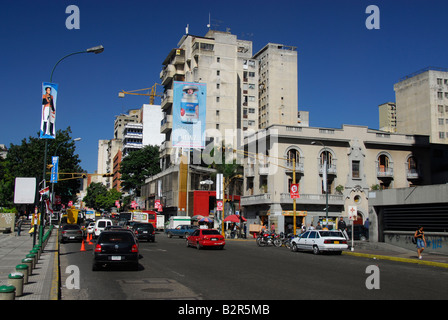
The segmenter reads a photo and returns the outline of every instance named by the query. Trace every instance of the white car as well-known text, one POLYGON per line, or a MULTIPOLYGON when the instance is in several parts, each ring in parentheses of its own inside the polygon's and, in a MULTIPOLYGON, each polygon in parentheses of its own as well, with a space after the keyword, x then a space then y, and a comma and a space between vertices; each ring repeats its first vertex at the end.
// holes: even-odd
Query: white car
POLYGON ((95 228, 95 222, 90 222, 86 229, 89 234, 93 233, 95 228))
POLYGON ((99 236, 102 231, 108 226, 112 226, 113 224, 112 220, 108 219, 98 219, 100 220, 96 220, 94 228, 94 233, 93 233, 95 238, 99 236))
POLYGON ((330 251, 339 254, 344 250, 348 248, 347 241, 346 239, 340 231, 326 230, 310 230, 291 240, 291 251, 295 252, 301 250, 309 251, 313 251, 314 254, 318 254, 323 251, 330 251))

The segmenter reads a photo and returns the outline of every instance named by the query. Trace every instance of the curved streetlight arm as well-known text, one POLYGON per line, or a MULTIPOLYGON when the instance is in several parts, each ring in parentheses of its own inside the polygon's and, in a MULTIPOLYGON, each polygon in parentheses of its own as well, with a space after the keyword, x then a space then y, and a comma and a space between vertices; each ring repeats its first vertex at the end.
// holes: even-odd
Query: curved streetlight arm
POLYGON ((87 53, 87 51, 81 51, 79 52, 75 52, 67 55, 60 59, 54 66, 52 70, 50 78, 50 82, 52 82, 52 79, 54 71, 57 66, 61 61, 70 56, 78 54, 87 53))
POLYGON ((52 70, 50 78, 50 82, 52 82, 52 79, 54 71, 58 64, 63 60, 73 55, 85 53, 93 53, 97 54, 102 52, 104 51, 104 47, 101 45, 99 46, 93 47, 82 51, 71 53, 61 58, 54 66, 52 70))

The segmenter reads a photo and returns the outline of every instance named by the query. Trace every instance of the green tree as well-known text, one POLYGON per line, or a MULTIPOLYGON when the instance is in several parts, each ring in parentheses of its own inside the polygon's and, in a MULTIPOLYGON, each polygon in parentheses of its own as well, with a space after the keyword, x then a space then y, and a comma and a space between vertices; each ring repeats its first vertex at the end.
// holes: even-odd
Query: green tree
MULTIPOLYGON (((39 184, 42 180, 44 163, 43 163, 45 148, 45 143, 44 139, 38 139, 38 133, 36 137, 24 138, 20 145, 11 144, 8 150, 6 161, 0 164, 0 194, 0 199, 12 199, 14 190, 11 187, 10 183, 17 177, 35 177, 39 184)), ((70 126, 66 129, 57 131, 55 139, 48 141, 47 158, 47 165, 51 163, 51 157, 55 155, 59 156, 59 172, 79 173, 85 171, 81 168, 79 156, 75 152, 75 143, 70 136, 71 132, 70 126)), ((63 203, 76 200, 76 194, 80 187, 80 179, 71 179, 69 180, 62 180, 55 184, 55 194, 60 195, 63 203)), ((46 180, 49 181, 50 177, 50 169, 46 170, 46 180)), ((60 180, 67 176, 60 175, 60 180)))
POLYGON ((83 202, 85 202, 86 206, 92 208, 96 210, 100 210, 101 208, 102 207, 97 204, 97 198, 100 198, 101 196, 105 197, 107 193, 107 189, 106 186, 101 183, 97 183, 93 182, 88 186, 87 190, 86 195, 83 199, 83 202))
POLYGON ((102 209, 109 211, 111 207, 115 206, 115 201, 121 199, 121 193, 114 189, 107 190, 106 186, 101 183, 91 183, 87 189, 87 193, 83 200, 88 208, 90 207, 98 211, 102 209))
POLYGON ((14 182, 14 177, 11 173, 9 169, 9 161, 0 157, 0 207, 12 207, 13 205, 14 182))
POLYGON ((120 200, 121 196, 121 193, 115 189, 109 189, 104 195, 104 193, 99 195, 96 199, 96 210, 101 209, 103 209, 109 212, 111 208, 115 206, 115 202, 116 200, 120 200))
POLYGON ((152 176, 160 172, 159 155, 159 150, 158 146, 148 145, 141 149, 130 153, 123 159, 120 165, 121 181, 121 188, 126 191, 135 190, 135 195, 140 196, 141 188, 147 178, 152 176))

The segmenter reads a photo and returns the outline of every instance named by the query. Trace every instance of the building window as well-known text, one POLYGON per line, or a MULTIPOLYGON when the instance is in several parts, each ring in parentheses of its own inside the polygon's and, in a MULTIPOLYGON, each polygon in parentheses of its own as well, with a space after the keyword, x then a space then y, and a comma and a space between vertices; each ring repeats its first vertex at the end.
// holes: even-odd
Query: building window
POLYGON ((220 63, 220 57, 217 57, 217 63, 220 63))
POLYGON ((320 155, 320 165, 321 163, 322 167, 327 159, 327 167, 330 167, 332 164, 332 155, 331 153, 327 151, 323 151, 320 155))
POLYGON ((415 157, 411 156, 412 157, 409 157, 407 161, 408 163, 408 168, 409 172, 413 173, 416 172, 417 172, 417 163, 415 157))
POLYGON ((388 156, 383 154, 384 155, 380 155, 378 159, 378 164, 379 168, 378 169, 380 173, 387 173, 389 172, 389 168, 390 160, 388 156))
POLYGON ((441 139, 445 139, 445 133, 443 132, 439 132, 439 138, 441 139))
POLYGON ((352 161, 352 178, 360 178, 360 161, 352 161))
POLYGON ((437 95, 438 99, 443 99, 443 92, 437 92, 437 95))
POLYGON ((287 157, 287 167, 292 167, 293 165, 293 159, 295 162, 296 167, 299 164, 300 154, 297 149, 292 149, 288 151, 287 154, 286 159, 287 157))

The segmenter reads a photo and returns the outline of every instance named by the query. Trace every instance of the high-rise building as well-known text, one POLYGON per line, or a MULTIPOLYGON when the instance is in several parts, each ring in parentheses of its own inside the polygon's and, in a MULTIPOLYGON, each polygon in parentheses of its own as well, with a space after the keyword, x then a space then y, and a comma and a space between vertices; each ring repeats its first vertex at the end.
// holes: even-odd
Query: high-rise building
POLYGON ((283 125, 297 125, 298 97, 297 47, 287 46, 280 44, 269 43, 253 57, 258 61, 259 75, 258 83, 259 87, 259 102, 258 106, 259 110, 259 128, 262 129, 274 124, 283 125))
POLYGON ((381 131, 385 131, 389 132, 394 133, 397 131, 396 107, 396 104, 392 102, 388 102, 380 105, 379 106, 379 128, 381 131))
MULTIPOLYGON (((170 51, 162 64, 163 68, 160 74, 161 84, 165 87, 161 105, 164 115, 160 132, 166 135, 160 149, 161 166, 162 172, 148 179, 142 189, 142 196, 145 200, 147 209, 152 209, 156 197, 160 197, 166 214, 191 214, 195 212, 206 215, 213 211, 216 204, 215 187, 208 191, 203 183, 213 178, 216 170, 197 164, 193 154, 193 164, 178 163, 179 159, 185 160, 188 156, 180 152, 179 148, 172 148, 173 126, 173 111, 177 106, 173 106, 175 95, 175 81, 192 83, 205 84, 207 89, 206 98, 205 144, 224 141, 226 145, 233 144, 233 148, 242 149, 244 138, 253 134, 259 130, 274 124, 297 126, 308 126, 308 112, 303 112, 300 125, 298 122, 297 51, 295 47, 269 43, 254 56, 251 41, 242 40, 229 32, 209 30, 205 36, 198 36, 187 34, 182 37, 176 47, 170 51), (160 187, 160 196, 153 191, 160 187), (229 132, 233 132, 229 139, 229 132)), ((242 178, 235 178, 230 184, 232 199, 237 202, 242 192, 242 178)))
POLYGON ((207 84, 206 111, 206 141, 217 140, 219 136, 224 138, 226 130, 233 130, 234 141, 225 141, 236 145, 246 130, 258 130, 258 69, 256 60, 252 58, 252 42, 238 39, 235 35, 225 32, 210 30, 204 37, 185 34, 179 42, 177 48, 171 50, 163 63, 163 69, 160 75, 162 85, 164 85, 164 97, 161 104, 164 115, 162 123, 161 132, 165 134, 165 141, 161 147, 162 168, 168 168, 172 161, 170 157, 171 151, 172 120, 173 114, 173 81, 195 82, 207 84))
POLYGON ((115 116, 114 125, 114 138, 110 140, 99 140, 98 151, 98 162, 97 171, 98 175, 92 177, 92 182, 100 182, 108 187, 112 187, 120 191, 120 176, 119 171, 121 160, 132 151, 138 150, 147 145, 160 145, 165 137, 160 133, 161 122, 163 118, 160 105, 153 105, 145 104, 139 109, 132 109, 125 113, 115 116), (113 176, 103 177, 102 174, 113 174, 113 176))
POLYGON ((405 77, 395 84, 394 88, 396 96, 397 130, 398 133, 428 135, 432 143, 448 143, 448 69, 428 67, 405 77))

